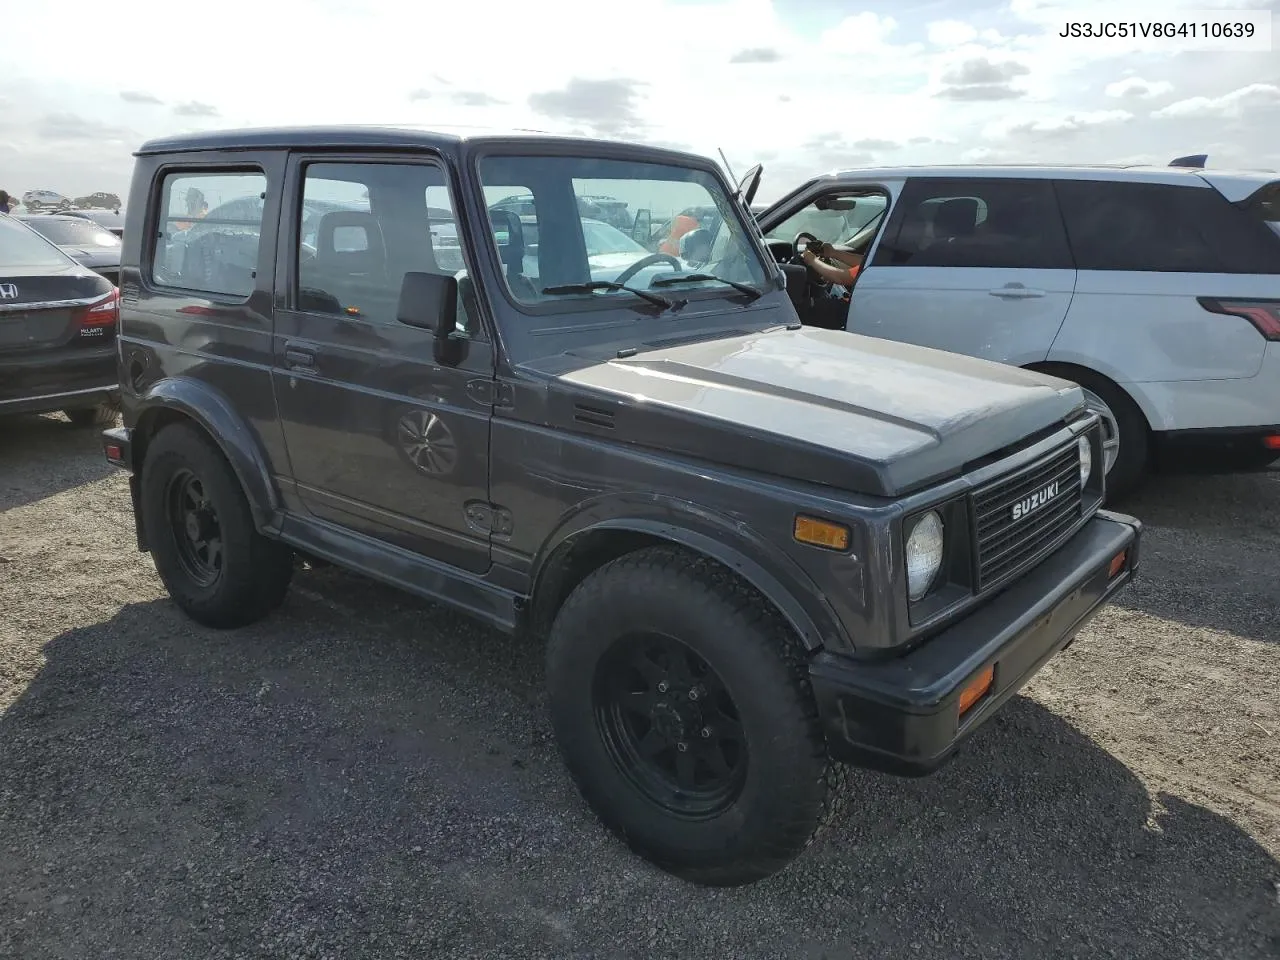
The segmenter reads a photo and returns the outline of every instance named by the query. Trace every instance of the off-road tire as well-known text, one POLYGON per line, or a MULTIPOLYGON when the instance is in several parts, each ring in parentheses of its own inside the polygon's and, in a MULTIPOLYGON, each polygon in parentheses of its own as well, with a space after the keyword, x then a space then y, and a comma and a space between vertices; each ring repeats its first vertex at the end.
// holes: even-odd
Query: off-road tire
POLYGON ((829 759, 807 673, 804 652, 793 631, 766 601, 722 565, 677 548, 662 546, 627 554, 591 574, 573 591, 553 621, 547 652, 547 682, 551 717, 561 754, 582 795, 603 823, 634 851, 668 873, 708 886, 734 886, 754 882, 781 870, 810 843, 834 811, 840 769, 829 759), (717 672, 736 707, 747 747, 744 783, 727 809, 707 819, 693 820, 673 814, 634 786, 608 748, 594 693, 597 666, 620 638, 645 630, 677 638, 717 672))
POLYGON ((159 575, 174 602, 194 621, 218 629, 241 627, 259 621, 283 602, 293 573, 292 551, 284 544, 260 535, 255 526, 249 504, 233 469, 211 439, 195 427, 177 423, 163 428, 149 444, 141 474, 141 506, 151 552, 159 575), (182 535, 170 521, 167 496, 169 485, 176 473, 186 470, 199 478, 216 513, 222 541, 222 568, 215 582, 204 586, 188 575, 179 559, 177 537, 182 535))
POLYGON ((105 427, 114 424, 119 417, 120 409, 116 403, 105 402, 92 407, 68 409, 63 411, 72 425, 78 428, 105 427))

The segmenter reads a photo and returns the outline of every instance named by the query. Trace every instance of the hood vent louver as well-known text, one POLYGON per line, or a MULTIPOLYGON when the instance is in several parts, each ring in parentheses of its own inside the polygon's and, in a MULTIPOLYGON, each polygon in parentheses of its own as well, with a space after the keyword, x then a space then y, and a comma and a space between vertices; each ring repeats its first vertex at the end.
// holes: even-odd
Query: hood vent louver
POLYGON ((574 422, 606 429, 613 429, 615 425, 615 415, 613 411, 603 407, 580 403, 574 403, 574 422))

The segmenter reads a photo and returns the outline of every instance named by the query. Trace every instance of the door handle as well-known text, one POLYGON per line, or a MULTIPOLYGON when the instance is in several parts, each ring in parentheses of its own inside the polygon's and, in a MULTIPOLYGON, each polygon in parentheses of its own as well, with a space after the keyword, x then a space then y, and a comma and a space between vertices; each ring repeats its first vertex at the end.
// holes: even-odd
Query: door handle
POLYGON ((291 367, 298 367, 310 369, 315 367, 317 357, 313 351, 294 346, 285 345, 285 365, 291 367))
POLYGON ((990 295, 1004 299, 1021 299, 1038 298, 1046 296, 1046 291, 1025 287, 1020 284, 1010 284, 1003 287, 989 290, 990 295))

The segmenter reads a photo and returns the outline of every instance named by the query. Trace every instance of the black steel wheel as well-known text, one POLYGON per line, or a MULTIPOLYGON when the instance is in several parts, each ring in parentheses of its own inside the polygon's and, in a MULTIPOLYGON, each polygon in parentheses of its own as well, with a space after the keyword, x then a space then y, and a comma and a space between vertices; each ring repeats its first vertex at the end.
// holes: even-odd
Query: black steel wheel
POLYGON ((163 428, 147 445, 141 476, 141 509, 144 528, 157 570, 171 597, 193 619, 208 626, 220 628, 243 626, 262 618, 282 603, 292 576, 293 560, 290 548, 259 533, 239 479, 217 445, 194 424, 178 423, 163 428))
POLYGON ((169 529, 174 538, 175 554, 186 576, 196 585, 207 588, 215 583, 222 571, 222 536, 216 509, 209 497, 200 478, 187 468, 177 470, 170 476, 166 493, 166 504, 168 509, 169 529))
POLYGON ((595 718, 609 754, 635 787, 672 815, 695 818, 719 815, 737 798, 744 784, 748 753, 737 708, 718 674, 688 646, 671 636, 651 635, 627 635, 616 641, 597 667, 595 682, 595 718))
POLYGON ((637 853, 668 872, 700 884, 728 886, 753 882, 783 869, 808 844, 834 808, 836 768, 829 760, 799 640, 770 604, 725 567, 672 545, 637 550, 603 566, 575 587, 555 617, 547 649, 548 700, 557 742, 574 782, 600 820, 637 853))

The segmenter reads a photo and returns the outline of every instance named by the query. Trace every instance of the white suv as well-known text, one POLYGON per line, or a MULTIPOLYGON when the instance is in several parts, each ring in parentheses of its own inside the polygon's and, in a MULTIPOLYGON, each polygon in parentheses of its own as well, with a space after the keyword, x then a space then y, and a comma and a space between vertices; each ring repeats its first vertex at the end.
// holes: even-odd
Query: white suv
POLYGON ((844 171, 811 180, 757 216, 776 258, 791 261, 810 236, 866 254, 862 267, 845 288, 826 286, 811 269, 800 316, 808 323, 967 354, 1043 371, 1078 382, 1108 426, 1108 490, 1119 495, 1135 487, 1157 453, 1194 451, 1214 465, 1238 470, 1260 467, 1280 456, 1280 180, 1273 173, 1149 167, 956 166, 844 171))

